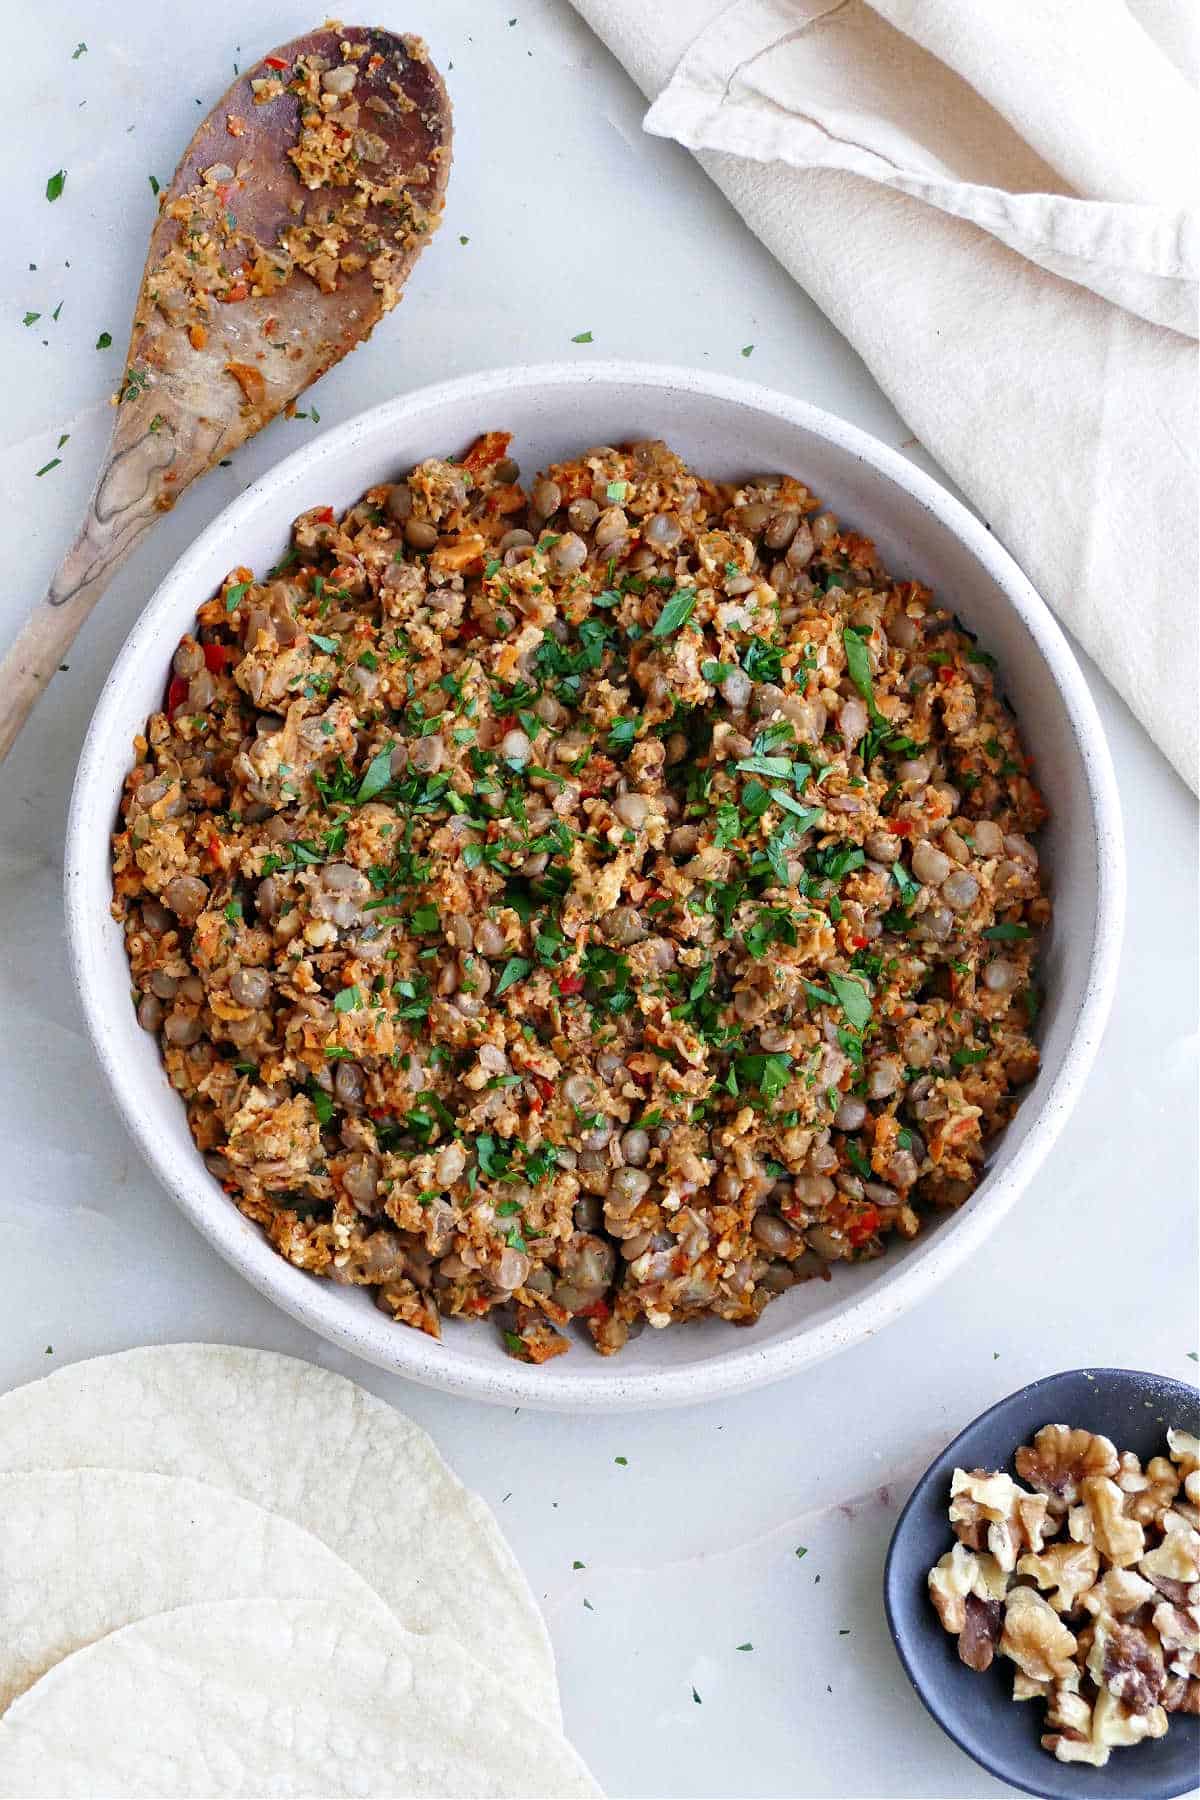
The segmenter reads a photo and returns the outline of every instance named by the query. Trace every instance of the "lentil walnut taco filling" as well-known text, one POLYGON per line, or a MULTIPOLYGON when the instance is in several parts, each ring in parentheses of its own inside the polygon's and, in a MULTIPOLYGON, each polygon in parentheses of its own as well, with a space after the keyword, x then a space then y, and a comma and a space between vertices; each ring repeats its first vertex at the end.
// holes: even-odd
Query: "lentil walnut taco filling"
POLYGON ((637 1330, 710 1314, 745 1325, 797 1281, 916 1234, 926 1213, 963 1204, 982 1176, 986 1151, 1035 1074, 1033 953, 1049 911, 1031 839, 1046 813, 986 654, 921 584, 890 577, 870 541, 840 525, 790 476, 730 484, 697 476, 661 442, 593 449, 521 488, 504 433, 486 433, 459 460, 432 458, 336 517, 329 506, 302 515, 281 564, 262 580, 235 569, 176 651, 167 699, 139 739, 114 841, 115 913, 124 923, 141 1024, 160 1036, 166 1067, 210 1170, 292 1264, 365 1287, 395 1319, 438 1336, 441 1316, 497 1315, 511 1354, 539 1362, 568 1348, 564 1328, 578 1317, 605 1355, 637 1330))

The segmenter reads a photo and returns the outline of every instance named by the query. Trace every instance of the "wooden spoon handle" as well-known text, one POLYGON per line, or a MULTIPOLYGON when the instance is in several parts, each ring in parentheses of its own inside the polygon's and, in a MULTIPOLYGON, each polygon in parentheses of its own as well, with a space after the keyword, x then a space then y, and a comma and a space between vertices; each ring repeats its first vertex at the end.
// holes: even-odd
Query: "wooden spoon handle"
POLYGON ((45 596, 26 621, 0 666, 0 762, 4 759, 34 707, 69 650, 88 615, 151 524, 160 516, 150 475, 163 459, 158 443, 143 436, 124 446, 120 440, 116 435, 82 527, 52 579, 45 596))

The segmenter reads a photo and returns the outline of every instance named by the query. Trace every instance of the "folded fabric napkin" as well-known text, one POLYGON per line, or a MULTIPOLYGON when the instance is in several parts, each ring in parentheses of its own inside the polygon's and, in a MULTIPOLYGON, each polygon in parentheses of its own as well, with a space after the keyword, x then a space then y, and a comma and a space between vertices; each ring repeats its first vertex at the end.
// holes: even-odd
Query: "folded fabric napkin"
POLYGON ((1197 786, 1197 279, 1200 274, 1200 223, 1194 210, 1200 153, 1195 10, 1189 0, 1030 0, 1016 7, 978 0, 575 0, 575 5, 652 100, 644 128, 691 147, 746 221, 855 346, 912 430, 966 493, 1185 778, 1197 786))

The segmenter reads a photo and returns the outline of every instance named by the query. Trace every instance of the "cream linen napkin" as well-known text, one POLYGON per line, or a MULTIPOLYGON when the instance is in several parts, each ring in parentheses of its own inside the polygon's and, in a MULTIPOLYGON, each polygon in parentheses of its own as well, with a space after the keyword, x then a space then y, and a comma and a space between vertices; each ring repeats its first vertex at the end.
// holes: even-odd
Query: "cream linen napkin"
POLYGON ((750 226, 854 345, 917 436, 959 484, 1186 779, 1197 785, 1196 303, 1200 226, 1193 210, 1200 151, 1192 0, 864 0, 574 0, 577 7, 652 100, 645 129, 689 145, 750 226))

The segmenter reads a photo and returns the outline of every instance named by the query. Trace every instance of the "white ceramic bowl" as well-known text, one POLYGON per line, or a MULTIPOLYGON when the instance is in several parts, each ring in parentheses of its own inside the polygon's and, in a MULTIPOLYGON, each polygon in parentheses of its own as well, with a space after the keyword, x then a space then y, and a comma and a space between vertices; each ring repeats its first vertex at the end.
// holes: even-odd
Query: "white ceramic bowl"
POLYGON ((497 370, 424 389, 374 408, 293 454, 223 511, 170 572, 137 621, 102 692, 82 753, 69 818, 66 852, 66 910, 76 983, 96 1049, 125 1122, 166 1190, 215 1248, 267 1297, 329 1340, 417 1381, 491 1401, 565 1409, 630 1408, 693 1402, 783 1377, 877 1331, 944 1280, 979 1245, 1027 1187, 1060 1130, 1093 1061, 1110 1006, 1121 936, 1124 878, 1120 817, 1112 768, 1096 710, 1063 634, 1011 558, 957 501, 898 454, 843 422, 781 393, 693 371, 624 362, 497 370), (110 916, 109 837, 134 736, 161 701, 170 656, 200 604, 237 563, 265 570, 284 549, 293 516, 314 505, 346 506, 373 484, 396 477, 425 455, 458 452, 488 427, 513 431, 513 451, 527 475, 590 444, 661 436, 701 471, 727 477, 780 469, 803 479, 840 517, 876 540, 888 569, 927 581, 996 655, 1053 814, 1042 851, 1054 885, 1055 919, 1043 960, 1042 1071, 969 1204, 881 1258, 804 1285, 774 1301, 754 1329, 739 1331, 715 1319, 660 1332, 647 1330, 614 1359, 597 1358, 583 1341, 540 1370, 507 1357, 493 1328, 447 1321, 441 1344, 386 1319, 363 1291, 305 1275, 284 1262, 211 1179, 190 1139, 182 1106, 164 1078, 156 1042, 135 1021, 121 932, 110 916))

